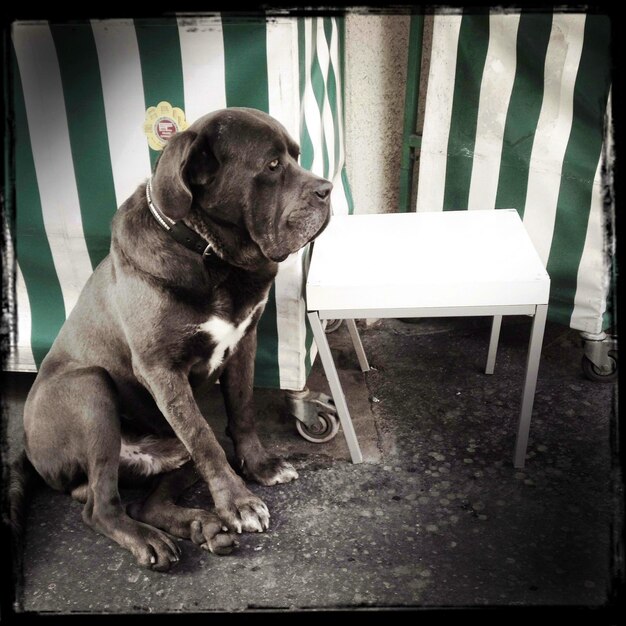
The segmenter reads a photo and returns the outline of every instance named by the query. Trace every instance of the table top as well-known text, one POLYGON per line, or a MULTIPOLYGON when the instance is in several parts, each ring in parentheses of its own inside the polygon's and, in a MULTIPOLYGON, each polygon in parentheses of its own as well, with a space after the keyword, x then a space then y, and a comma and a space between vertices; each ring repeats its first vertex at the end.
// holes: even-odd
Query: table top
POLYGON ((307 306, 309 310, 360 310, 390 308, 471 307, 547 304, 550 290, 550 279, 515 209, 484 210, 352 215, 334 215, 325 231, 315 240, 307 282, 307 306))

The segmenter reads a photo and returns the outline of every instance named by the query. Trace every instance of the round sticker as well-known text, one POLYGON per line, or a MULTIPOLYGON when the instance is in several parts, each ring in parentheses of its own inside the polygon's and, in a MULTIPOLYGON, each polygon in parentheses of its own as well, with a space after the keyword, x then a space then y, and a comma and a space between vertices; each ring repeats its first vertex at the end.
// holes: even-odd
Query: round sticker
POLYGON ((181 131, 185 130, 188 126, 183 109, 176 107, 172 107, 169 102, 162 101, 155 107, 149 107, 146 111, 146 115, 143 128, 148 140, 149 146, 156 151, 161 151, 165 146, 172 136, 181 131))

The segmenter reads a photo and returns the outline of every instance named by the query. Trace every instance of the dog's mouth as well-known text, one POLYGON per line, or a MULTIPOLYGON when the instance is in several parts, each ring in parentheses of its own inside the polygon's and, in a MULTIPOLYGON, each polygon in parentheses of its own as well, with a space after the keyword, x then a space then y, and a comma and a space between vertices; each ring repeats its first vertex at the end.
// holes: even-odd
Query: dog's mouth
MULTIPOLYGON (((330 211, 328 211, 324 220, 321 224, 317 225, 313 221, 309 221, 303 225, 302 222, 291 223, 290 218, 288 221, 289 229, 298 233, 297 247, 291 247, 286 250, 277 250, 267 251, 267 255, 269 259, 275 262, 280 263, 315 239, 324 231, 330 220, 330 211)), ((298 211, 303 215, 306 215, 307 209, 298 211)))

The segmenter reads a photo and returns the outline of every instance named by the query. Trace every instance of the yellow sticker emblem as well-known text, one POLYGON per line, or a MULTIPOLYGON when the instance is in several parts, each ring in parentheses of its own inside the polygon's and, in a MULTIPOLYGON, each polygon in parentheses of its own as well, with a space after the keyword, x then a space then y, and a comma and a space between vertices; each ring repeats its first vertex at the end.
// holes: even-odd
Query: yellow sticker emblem
POLYGON ((149 107, 146 111, 146 115, 143 127, 144 132, 148 140, 149 146, 156 151, 161 151, 165 146, 171 137, 177 132, 185 130, 188 126, 184 111, 177 107, 172 107, 170 103, 166 101, 160 101, 156 107, 149 107))

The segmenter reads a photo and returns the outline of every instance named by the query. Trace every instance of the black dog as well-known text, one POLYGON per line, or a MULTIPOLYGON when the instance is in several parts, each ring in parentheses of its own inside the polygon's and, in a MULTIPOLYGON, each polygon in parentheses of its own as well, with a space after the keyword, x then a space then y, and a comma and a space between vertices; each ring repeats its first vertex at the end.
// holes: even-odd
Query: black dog
POLYGON ((258 110, 238 108, 210 113, 171 139, 158 162, 152 180, 138 188, 113 217, 111 253, 95 270, 43 363, 24 407, 25 455, 47 484, 84 502, 83 521, 132 552, 141 565, 164 571, 179 558, 179 548, 169 535, 185 538, 215 553, 229 553, 235 541, 231 532, 267 530, 270 515, 265 504, 250 492, 233 469, 194 400, 191 389, 198 381, 220 381, 228 416, 228 431, 246 476, 265 485, 290 481, 298 477, 291 465, 265 451, 255 431, 252 389, 257 326, 280 262, 317 236, 329 221, 331 184, 298 166, 299 148, 280 123, 258 110), (147 499, 124 510, 120 500, 118 478, 133 475, 162 474, 147 499), (217 513, 177 507, 174 500, 201 476, 209 486, 217 513))

